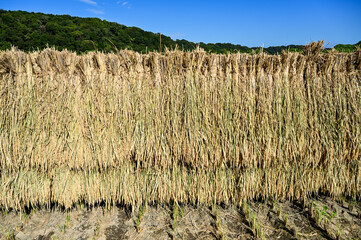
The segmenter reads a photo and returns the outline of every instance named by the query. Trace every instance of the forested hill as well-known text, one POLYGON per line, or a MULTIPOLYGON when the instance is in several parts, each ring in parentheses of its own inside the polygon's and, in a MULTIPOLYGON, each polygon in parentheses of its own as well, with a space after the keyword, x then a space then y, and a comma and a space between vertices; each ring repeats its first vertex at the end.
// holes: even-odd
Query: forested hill
MULTIPOLYGON (((95 50, 110 52, 119 49, 131 49, 139 52, 158 51, 167 47, 173 50, 177 45, 179 49, 188 50, 192 50, 198 45, 207 51, 218 53, 234 52, 238 51, 243 52, 247 52, 258 51, 258 48, 251 48, 244 46, 227 43, 206 44, 204 43, 195 43, 185 40, 174 40, 167 36, 161 35, 161 44, 160 41, 160 35, 134 27, 129 27, 116 23, 98 19, 99 18, 86 18, 74 17, 67 15, 57 15, 38 13, 31 13, 23 11, 6 11, 0 9, 0 49, 4 50, 15 46, 22 50, 29 51, 46 48, 47 46, 54 47, 60 50, 65 49, 76 51, 80 53, 95 50)), ((270 47, 263 50, 271 54, 279 53, 283 50, 288 49, 292 51, 301 51, 303 46, 295 45, 288 46, 270 47)), ((346 50, 352 49, 353 45, 347 45, 346 50)))

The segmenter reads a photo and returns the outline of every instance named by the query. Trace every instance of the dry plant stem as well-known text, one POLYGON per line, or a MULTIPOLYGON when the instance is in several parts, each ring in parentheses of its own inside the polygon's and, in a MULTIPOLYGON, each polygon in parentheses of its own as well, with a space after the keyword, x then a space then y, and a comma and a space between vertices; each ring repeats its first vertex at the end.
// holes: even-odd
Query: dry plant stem
POLYGON ((109 206, 118 202, 140 207, 143 203, 176 201, 194 203, 231 202, 240 204, 242 200, 262 197, 280 200, 291 198, 300 199, 321 191, 337 197, 343 195, 355 198, 360 196, 361 182, 361 51, 350 53, 320 53, 319 44, 305 47, 305 55, 285 52, 281 55, 273 56, 265 54, 230 54, 226 55, 208 54, 199 49, 193 52, 169 51, 162 53, 141 54, 126 50, 113 54, 94 52, 79 56, 72 52, 49 49, 40 52, 26 53, 16 50, 0 51, 0 174, 0 206, 4 209, 22 209, 26 206, 58 204, 68 208, 81 201, 91 205, 104 202, 109 206))

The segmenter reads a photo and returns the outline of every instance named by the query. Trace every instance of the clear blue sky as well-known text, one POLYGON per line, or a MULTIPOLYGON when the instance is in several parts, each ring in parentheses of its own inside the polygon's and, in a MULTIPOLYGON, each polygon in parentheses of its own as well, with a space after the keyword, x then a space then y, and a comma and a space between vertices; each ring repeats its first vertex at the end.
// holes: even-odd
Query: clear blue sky
POLYGON ((252 1, 222 0, 195 1, 187 0, 180 1, 140 0, 0 0, 0 9, 11 10, 19 10, 57 14, 67 14, 82 17, 96 17, 128 26, 135 26, 145 30, 170 36, 175 39, 186 39, 190 41, 207 43, 226 42, 248 46, 267 46, 298 44, 306 44, 312 41, 324 40, 332 46, 338 43, 353 44, 361 40, 361 0, 308 0, 298 1, 256 0, 252 1))

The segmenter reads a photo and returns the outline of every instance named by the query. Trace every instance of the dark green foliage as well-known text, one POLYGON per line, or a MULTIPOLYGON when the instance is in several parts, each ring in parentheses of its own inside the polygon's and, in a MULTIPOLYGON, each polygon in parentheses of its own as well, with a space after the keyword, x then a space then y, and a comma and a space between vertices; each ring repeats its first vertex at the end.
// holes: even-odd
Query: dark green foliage
MULTIPOLYGON (((43 49, 49 46, 53 46, 59 50, 66 49, 80 53, 96 50, 107 52, 115 51, 118 49, 130 49, 139 52, 160 51, 160 38, 159 34, 146 31, 136 27, 127 27, 118 23, 110 22, 96 18, 88 18, 72 17, 68 15, 57 15, 38 13, 31 13, 23 11, 6 11, 0 9, 0 50, 10 49, 14 45, 21 50, 28 51, 43 49)), ((194 43, 183 39, 174 40, 167 36, 161 35, 161 47, 163 51, 166 47, 173 50, 177 45, 182 50, 192 50, 199 46, 208 52, 217 53, 227 53, 240 52, 245 53, 260 52, 262 48, 251 48, 237 44, 225 43, 194 43)), ((302 52, 302 46, 296 45, 290 45, 288 46, 269 47, 262 50, 270 54, 280 54, 283 50, 302 52)), ((354 50, 354 45, 336 45, 334 48, 340 51, 349 52, 354 50)), ((360 47, 361 42, 357 43, 360 47)))
MULTIPOLYGON (((86 18, 72 17, 68 15, 56 15, 37 13, 30 13, 22 11, 8 11, 0 10, 0 49, 8 49, 13 45, 22 50, 29 51, 36 49, 42 49, 48 46, 54 46, 60 50, 65 48, 73 51, 84 52, 94 50, 99 50, 107 52, 126 48, 141 52, 159 50, 159 35, 134 27, 128 27, 115 23, 109 22, 95 18, 86 18)), ((168 37, 162 36, 162 45, 173 49, 177 43, 168 37)))
POLYGON ((301 45, 290 45, 288 46, 272 46, 265 49, 266 52, 270 54, 279 54, 283 51, 298 52, 302 52, 303 46, 301 45))
POLYGON ((338 44, 334 46, 334 50, 335 49, 340 52, 350 52, 354 51, 356 45, 346 44, 338 44))
POLYGON ((335 49, 340 52, 351 52, 355 50, 356 50, 357 47, 361 48, 361 41, 359 41, 359 42, 353 45, 351 44, 338 44, 334 46, 334 50, 335 49))

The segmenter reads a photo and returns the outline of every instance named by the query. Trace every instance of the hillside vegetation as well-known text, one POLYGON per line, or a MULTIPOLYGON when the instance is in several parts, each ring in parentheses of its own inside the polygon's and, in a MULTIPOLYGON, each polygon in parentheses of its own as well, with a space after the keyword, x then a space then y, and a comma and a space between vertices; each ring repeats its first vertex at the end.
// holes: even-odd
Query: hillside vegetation
MULTIPOLYGON (((0 10, 0 49, 5 50, 15 46, 24 51, 31 51, 54 46, 59 50, 66 49, 80 53, 97 50, 107 52, 111 52, 119 49, 128 49, 144 53, 151 51, 158 51, 166 48, 173 49, 177 46, 182 50, 194 50, 198 45, 206 51, 216 53, 239 52, 244 53, 259 52, 261 48, 251 48, 244 46, 227 43, 195 43, 184 40, 174 40, 167 36, 161 35, 161 47, 159 34, 146 31, 136 27, 127 27, 118 23, 110 22, 96 18, 88 18, 72 17, 68 15, 57 15, 38 13, 30 13, 23 11, 10 11, 0 10)), ((269 47, 262 50, 271 54, 280 53, 285 50, 302 52, 302 46, 296 45, 285 46, 269 47)))
POLYGON ((359 42, 353 45, 351 44, 338 44, 334 46, 334 50, 335 49, 340 52, 351 52, 355 51, 357 47, 361 48, 361 41, 359 41, 359 42))

